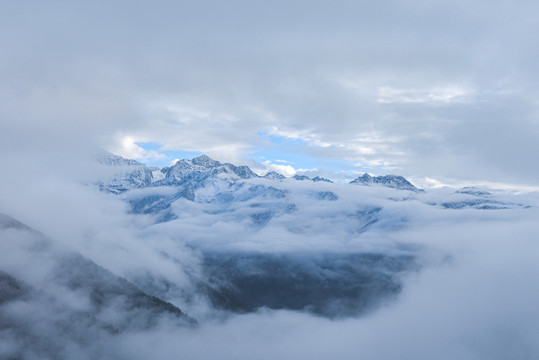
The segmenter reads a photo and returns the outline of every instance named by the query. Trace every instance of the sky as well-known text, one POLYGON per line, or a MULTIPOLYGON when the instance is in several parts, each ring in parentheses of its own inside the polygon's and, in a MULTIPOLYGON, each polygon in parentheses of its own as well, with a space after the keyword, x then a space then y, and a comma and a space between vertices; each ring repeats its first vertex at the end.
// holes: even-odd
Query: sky
POLYGON ((248 165, 259 171, 276 170, 288 175, 303 173, 339 179, 367 171, 374 174, 397 173, 415 179, 430 179, 431 183, 482 182, 509 184, 513 186, 536 186, 539 172, 535 159, 539 149, 539 44, 536 40, 539 4, 535 1, 391 1, 336 1, 154 1, 107 2, 99 1, 49 1, 1 2, 0 7, 0 147, 4 166, 39 159, 40 163, 73 168, 89 149, 100 148, 159 167, 165 166, 176 159, 205 153, 221 161, 248 165))

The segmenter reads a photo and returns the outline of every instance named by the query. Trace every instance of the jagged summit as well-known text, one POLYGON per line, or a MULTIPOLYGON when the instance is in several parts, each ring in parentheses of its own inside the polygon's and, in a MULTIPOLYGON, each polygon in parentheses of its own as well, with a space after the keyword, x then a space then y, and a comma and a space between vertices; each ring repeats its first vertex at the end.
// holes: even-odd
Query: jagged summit
POLYGON ((363 174, 354 180, 349 183, 352 184, 363 185, 367 186, 375 184, 397 189, 402 190, 408 190, 416 192, 422 191, 414 186, 414 185, 405 178, 399 175, 370 176, 367 172, 363 174))
POLYGON ((292 178, 299 181, 305 181, 309 180, 315 182, 325 182, 332 183, 334 182, 328 179, 318 176, 313 177, 315 178, 311 178, 305 175, 294 175, 292 178))
MULTIPOLYGON (((341 191, 348 192, 341 184, 331 184, 330 180, 319 176, 311 177, 298 175, 288 178, 274 171, 269 171, 262 177, 256 174, 247 166, 238 166, 228 163, 223 163, 204 155, 177 161, 174 165, 155 171, 161 178, 151 181, 151 169, 142 164, 113 155, 107 155, 107 163, 119 165, 111 167, 120 173, 99 186, 101 190, 122 196, 125 201, 129 203, 132 213, 153 215, 156 223, 170 221, 180 218, 182 203, 194 202, 206 214, 211 216, 221 214, 226 218, 239 223, 245 222, 259 229, 280 216, 293 217, 296 212, 301 212, 302 207, 321 206, 315 202, 325 201, 323 207, 334 208, 339 207, 343 197, 341 191)), ((447 209, 468 209, 487 210, 520 208, 525 206, 497 200, 493 195, 489 196, 475 188, 465 188, 450 196, 417 197, 419 201, 427 200, 424 204, 447 209), (471 195, 479 198, 470 199, 471 195)), ((419 193, 423 192, 402 176, 396 175, 375 176, 365 173, 353 180, 351 184, 367 186, 380 186, 419 193)), ((367 228, 385 220, 378 214, 382 210, 382 206, 360 210, 350 215, 361 220, 362 225, 358 228, 353 228, 352 232, 365 232, 367 228)), ((374 191, 372 195, 386 198, 392 201, 406 201, 416 197, 408 194, 400 198, 390 191, 374 191)), ((303 231, 299 228, 292 231, 303 231)))
POLYGON ((255 178, 259 176, 255 173, 246 165, 238 166, 228 163, 222 163, 213 159, 206 155, 202 155, 189 160, 185 159, 177 161, 174 165, 161 170, 165 178, 154 183, 154 186, 168 185, 179 186, 190 186, 194 188, 200 187, 208 179, 216 177, 223 180, 233 180, 255 178))
POLYGON ((131 159, 127 159, 121 156, 117 155, 105 150, 97 152, 95 156, 98 162, 104 165, 113 166, 145 166, 138 161, 131 159))
POLYGON ((314 182, 324 182, 333 183, 333 181, 329 180, 330 179, 319 177, 321 176, 317 176, 311 179, 314 182))
MULTIPOLYGON (((127 159, 103 150, 95 156, 99 162, 107 166, 118 167, 119 171, 117 175, 100 185, 101 190, 118 194, 134 188, 166 186, 180 186, 195 189, 203 187, 209 181, 226 180, 231 182, 261 177, 245 165, 237 166, 230 163, 222 163, 204 154, 190 159, 178 160, 174 165, 163 168, 159 171, 155 171, 159 176, 155 179, 152 174, 153 169, 135 160, 127 159)), ((404 177, 397 175, 374 176, 365 173, 349 183, 351 184, 368 185, 379 185, 402 190, 408 190, 416 192, 423 191, 417 188, 404 177)), ((292 179, 300 181, 327 182, 332 184, 331 180, 317 176, 311 178, 305 175, 294 175, 292 179)), ((285 176, 274 171, 269 171, 261 178, 277 181, 284 180, 285 176)), ((464 188, 461 192, 468 193, 469 188, 464 188)))
POLYGON ((153 179, 152 170, 143 164, 135 160, 127 159, 109 152, 107 151, 102 151, 96 154, 96 158, 98 162, 107 167, 114 168, 116 173, 106 181, 98 184, 101 191, 109 192, 115 194, 120 194, 131 189, 147 187, 152 183, 153 179))
POLYGON ((274 180, 281 180, 285 179, 285 176, 274 171, 268 171, 263 177, 267 179, 274 180))
POLYGON ((373 181, 373 176, 368 173, 365 172, 364 174, 358 177, 354 180, 350 182, 355 184, 358 183, 372 183, 373 181))
POLYGON ((220 166, 223 164, 216 160, 215 160, 204 154, 203 154, 192 159, 191 162, 192 164, 211 168, 220 166))

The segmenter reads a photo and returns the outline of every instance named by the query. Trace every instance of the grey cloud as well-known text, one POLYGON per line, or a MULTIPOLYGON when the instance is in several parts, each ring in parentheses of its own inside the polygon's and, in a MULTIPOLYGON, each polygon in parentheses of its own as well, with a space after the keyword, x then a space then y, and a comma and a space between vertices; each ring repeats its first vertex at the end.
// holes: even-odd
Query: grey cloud
MULTIPOLYGON (((514 6, 504 2, 435 2, 369 4, 345 1, 329 4, 300 2, 274 3, 249 2, 215 3, 162 2, 150 5, 136 1, 129 4, 73 3, 59 1, 51 4, 3 4, 4 31, 2 71, 4 80, 1 92, 7 96, 2 104, 5 149, 16 147, 9 134, 33 143, 45 134, 73 146, 81 139, 114 148, 118 134, 135 135, 140 139, 163 143, 169 148, 201 150, 233 160, 251 152, 257 140, 255 132, 270 126, 317 135, 325 143, 367 146, 357 135, 375 131, 383 139, 398 138, 398 142, 383 141, 370 156, 352 149, 343 155, 360 163, 399 168, 406 174, 436 177, 483 178, 532 184, 537 173, 526 161, 534 147, 536 105, 534 101, 537 45, 533 37, 536 24, 531 16, 537 9, 533 1, 514 6), (466 103, 427 104, 377 103, 379 89, 386 86, 417 91, 450 86, 468 86, 476 92, 466 103), (155 104, 168 103, 208 113, 209 117, 186 124, 175 123, 176 115, 155 108, 155 104), (495 143, 505 141, 512 144, 501 154, 495 143), (270 120, 251 110, 255 107, 273 115, 270 120), (447 162, 446 170, 434 165, 447 162), (343 87, 342 80, 357 88, 343 87), (491 129, 485 137, 483 124, 491 129)), ((334 156, 333 150, 321 148, 320 156, 334 156)))
MULTIPOLYGON (((64 358, 178 358, 238 358, 357 358, 358 353, 370 358, 469 359, 537 358, 537 305, 536 208, 497 211, 453 210, 424 203, 441 203, 454 189, 440 189, 409 200, 387 189, 365 188, 284 182, 298 211, 282 211, 263 226, 263 208, 241 207, 236 213, 210 214, 206 206, 181 199, 170 205, 178 220, 153 225, 154 218, 128 214, 128 204, 79 184, 92 184, 107 171, 93 163, 90 154, 100 146, 115 148, 123 136, 165 144, 166 148, 207 151, 229 161, 248 155, 259 142, 256 131, 277 129, 283 133, 298 134, 310 145, 304 151, 315 156, 350 160, 370 168, 397 170, 406 175, 536 184, 537 174, 534 156, 537 152, 537 4, 533 2, 393 2, 375 3, 355 2, 200 2, 120 3, 54 2, 1 3, 1 13, 0 160, 3 171, 0 180, 0 209, 47 234, 58 243, 197 316, 204 323, 196 330, 178 329, 164 321, 153 328, 108 337, 96 326, 81 335, 89 349, 49 324, 59 319, 37 300, 2 309, 2 316, 38 314, 43 323, 27 323, 29 331, 36 338, 49 333, 64 358), (256 252, 327 251, 396 253, 397 244, 420 245, 418 255, 423 271, 402 276, 403 291, 397 301, 360 318, 333 321, 291 311, 264 311, 236 317, 215 311, 195 286, 203 276, 200 250, 256 252), (390 221, 377 223, 365 234, 358 232, 362 208, 379 206, 390 221), (334 191, 339 200, 316 203, 311 195, 313 191, 334 191), (404 213, 407 226, 397 226, 404 213)), ((26 276, 28 284, 44 273, 25 271, 27 264, 46 271, 46 261, 12 248, 2 237, 2 266, 26 276)), ((27 345, 14 331, 1 329, 0 356, 16 354, 27 345)), ((537 194, 495 194, 498 200, 537 206, 537 194)), ((84 306, 85 296, 65 298, 72 306, 84 306)), ((70 312, 60 313, 61 323, 70 322, 70 312)), ((40 354, 28 352, 23 357, 38 358, 40 354)), ((321 168, 317 174, 333 174, 321 168)))

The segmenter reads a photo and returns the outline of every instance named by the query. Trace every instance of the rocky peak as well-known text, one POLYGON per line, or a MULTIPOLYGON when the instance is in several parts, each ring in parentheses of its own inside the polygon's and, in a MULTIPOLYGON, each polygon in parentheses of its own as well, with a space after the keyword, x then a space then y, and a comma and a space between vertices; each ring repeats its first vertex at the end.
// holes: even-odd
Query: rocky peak
POLYGON ((319 177, 321 176, 317 176, 311 179, 314 182, 326 182, 333 183, 333 181, 329 180, 330 179, 319 177))
POLYGON ((195 165, 207 167, 212 168, 217 167, 222 165, 220 162, 210 158, 209 156, 205 155, 201 155, 197 157, 196 157, 191 160, 191 163, 195 165))
POLYGON ((422 190, 415 187, 413 184, 403 177, 399 175, 370 176, 367 172, 354 180, 350 182, 350 184, 365 185, 377 184, 380 185, 401 190, 408 190, 417 192, 422 190))
POLYGON ((267 179, 274 180, 280 180, 285 179, 285 176, 274 171, 268 171, 263 177, 267 179))

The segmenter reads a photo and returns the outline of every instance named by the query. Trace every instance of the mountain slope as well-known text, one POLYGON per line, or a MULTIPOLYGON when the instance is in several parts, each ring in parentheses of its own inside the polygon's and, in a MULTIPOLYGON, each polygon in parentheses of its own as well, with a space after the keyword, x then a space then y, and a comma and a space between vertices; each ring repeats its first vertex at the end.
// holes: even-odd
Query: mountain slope
POLYGON ((31 327, 26 317, 19 318, 15 312, 8 310, 16 303, 26 303, 28 307, 42 314, 52 326, 55 322, 74 317, 83 318, 92 323, 92 329, 119 332, 130 329, 154 327, 162 318, 171 319, 180 326, 195 324, 195 321, 186 315, 177 307, 154 296, 149 295, 125 279, 116 275, 88 259, 61 246, 37 231, 6 215, 0 214, 0 231, 2 251, 0 255, 0 323, 7 330, 25 333, 24 327, 31 327))

